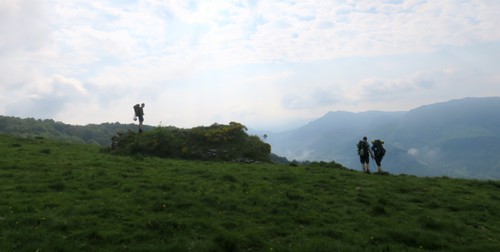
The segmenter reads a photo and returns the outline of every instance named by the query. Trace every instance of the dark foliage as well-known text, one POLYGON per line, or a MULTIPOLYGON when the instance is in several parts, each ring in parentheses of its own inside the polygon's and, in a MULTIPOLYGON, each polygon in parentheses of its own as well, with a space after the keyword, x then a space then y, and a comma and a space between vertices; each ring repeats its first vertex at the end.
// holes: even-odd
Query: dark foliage
POLYGON ((118 133, 112 137, 112 143, 109 151, 113 153, 127 155, 148 155, 169 158, 194 159, 201 160, 216 160, 250 162, 256 161, 271 162, 270 158, 271 146, 261 141, 259 137, 246 134, 247 127, 237 122, 232 122, 228 125, 214 124, 207 127, 202 126, 189 129, 182 129, 174 127, 158 127, 153 130, 146 132, 140 134, 132 131, 122 132, 118 133))
MULTIPOLYGON (((42 120, 40 119, 29 118, 23 119, 15 117, 0 116, 0 132, 23 137, 43 137, 51 139, 61 140, 74 143, 78 143, 97 144, 105 146, 109 146, 111 137, 119 131, 136 130, 138 125, 130 124, 113 123, 91 124, 83 126, 79 125, 71 125, 49 119, 42 120)), ((154 127, 148 126, 144 126, 145 130, 150 130, 154 127)))

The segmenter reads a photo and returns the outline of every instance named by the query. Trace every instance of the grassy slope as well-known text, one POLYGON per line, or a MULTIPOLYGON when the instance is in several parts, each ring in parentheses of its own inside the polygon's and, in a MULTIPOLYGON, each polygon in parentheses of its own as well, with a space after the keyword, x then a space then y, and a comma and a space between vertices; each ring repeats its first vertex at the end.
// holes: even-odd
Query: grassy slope
POLYGON ((250 164, 199 162, 151 158, 111 156, 100 152, 98 146, 69 144, 40 139, 19 139, 0 135, 0 251, 182 251, 186 250, 201 251, 397 251, 447 250, 462 251, 494 251, 500 249, 500 182, 400 176, 366 175, 360 172, 316 166, 296 167, 267 164, 250 164))

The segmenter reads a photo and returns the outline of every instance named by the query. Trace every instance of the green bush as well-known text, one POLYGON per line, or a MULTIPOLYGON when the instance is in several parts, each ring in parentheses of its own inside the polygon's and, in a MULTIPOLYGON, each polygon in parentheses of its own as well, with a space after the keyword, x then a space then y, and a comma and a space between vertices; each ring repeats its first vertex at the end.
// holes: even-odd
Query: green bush
POLYGON ((112 137, 112 144, 109 151, 113 153, 125 155, 147 155, 168 158, 193 159, 202 160, 221 160, 228 161, 237 160, 270 162, 271 146, 261 141, 259 137, 255 136, 251 136, 246 133, 247 129, 244 125, 236 122, 232 122, 228 125, 214 124, 207 127, 202 126, 189 129, 182 129, 174 127, 158 127, 151 131, 145 132, 140 134, 132 131, 118 133, 112 137))

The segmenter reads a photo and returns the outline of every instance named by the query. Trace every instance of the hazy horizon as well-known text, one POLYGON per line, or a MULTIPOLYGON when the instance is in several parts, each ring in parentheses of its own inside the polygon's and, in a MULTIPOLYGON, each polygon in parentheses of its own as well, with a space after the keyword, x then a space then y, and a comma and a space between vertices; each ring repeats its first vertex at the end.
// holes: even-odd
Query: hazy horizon
MULTIPOLYGON (((246 126, 251 132, 260 133, 280 133, 288 131, 297 129, 323 117, 330 113, 336 113, 340 112, 349 113, 368 113, 372 112, 393 113, 404 113, 425 106, 432 105, 454 101, 458 100, 469 99, 494 98, 500 98, 500 97, 486 96, 488 97, 466 97, 439 102, 432 103, 428 104, 423 104, 411 109, 405 110, 394 111, 378 110, 371 110, 354 112, 352 111, 339 110, 333 111, 327 111, 323 114, 317 117, 308 119, 307 120, 299 121, 294 124, 289 124, 282 127, 278 129, 272 128, 258 128, 248 125, 243 122, 239 122, 246 126)), ((131 124, 137 124, 137 121, 125 122, 114 121, 92 122, 77 124, 70 123, 63 121, 57 120, 53 118, 27 117, 21 117, 14 115, 0 115, 1 116, 6 116, 17 117, 23 119, 32 118, 38 120, 54 120, 54 121, 72 125, 84 126, 92 124, 114 123, 131 124)), ((153 127, 160 126, 172 126, 182 128, 189 128, 161 122, 155 125, 146 123, 144 124, 153 127)), ((215 123, 224 124, 228 124, 232 121, 237 121, 235 120, 231 120, 227 122, 214 122, 207 124, 201 125, 195 125, 191 127, 202 126, 209 126, 215 123)))

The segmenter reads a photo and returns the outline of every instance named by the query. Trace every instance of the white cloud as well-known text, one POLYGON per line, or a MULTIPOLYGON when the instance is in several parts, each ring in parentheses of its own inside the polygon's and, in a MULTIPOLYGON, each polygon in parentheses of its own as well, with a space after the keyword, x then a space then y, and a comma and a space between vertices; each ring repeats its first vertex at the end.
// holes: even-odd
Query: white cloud
MULTIPOLYGON (((376 55, 405 52, 426 51, 443 44, 463 44, 482 37, 498 39, 498 35, 482 29, 481 24, 486 22, 479 18, 473 19, 450 13, 460 13, 463 6, 458 3, 440 3, 388 4, 369 1, 347 7, 333 1, 328 3, 323 2, 319 4, 309 1, 293 4, 277 1, 259 2, 256 8, 244 8, 225 1, 198 2, 195 8, 185 1, 166 4, 142 4, 126 11, 116 7, 93 4, 91 11, 83 12, 99 21, 111 25, 96 25, 76 32, 87 36, 74 40, 84 42, 83 48, 75 48, 85 51, 85 44, 94 44, 101 47, 111 55, 127 55, 125 48, 132 48, 141 43, 152 46, 159 46, 154 52, 161 53, 173 46, 199 59, 199 64, 209 67, 218 67, 226 65, 254 63, 258 60, 271 61, 277 60, 286 61, 323 60, 352 55, 376 55), (324 29, 325 22, 331 24, 331 28, 324 29), (345 16, 345 21, 338 21, 339 16, 345 16), (106 20, 105 16, 113 16, 112 21, 106 20), (168 37, 174 37, 181 40, 171 41, 168 37), (457 29, 450 29, 462 23, 457 29), (469 20, 477 20, 472 24, 469 20), (260 19, 265 21, 255 23, 260 19), (125 28, 129 34, 124 33, 125 28), (97 29, 101 29, 101 35, 97 29)), ((475 5, 467 7, 467 12, 481 10, 482 5, 475 5)), ((77 14, 76 22, 83 19, 82 14, 77 14)), ((75 4, 71 4, 68 8, 75 8, 75 4)), ((487 15, 483 19, 495 18, 487 15)))
POLYGON ((45 45, 47 34, 50 28, 45 20, 47 17, 46 6, 40 1, 18 0, 20 1, 4 1, 0 2, 0 55, 3 55, 17 52, 22 50, 28 52, 34 51, 45 45))
POLYGON ((436 85, 435 80, 445 74, 447 73, 443 71, 443 72, 434 72, 426 73, 418 72, 410 76, 399 79, 390 79, 370 78, 362 80, 360 84, 361 91, 360 93, 367 97, 377 97, 377 99, 392 99, 397 96, 401 94, 405 95, 411 93, 428 90, 432 88, 436 85))
POLYGON ((129 120, 129 104, 147 100, 150 121, 167 121, 184 126, 208 123, 212 120, 239 120, 262 125, 318 116, 330 110, 402 109, 429 102, 468 95, 499 95, 497 59, 500 37, 496 27, 500 20, 500 1, 424 1, 420 0, 392 1, 278 1, 151 1, 42 1, 9 0, 0 2, 0 60, 0 97, 4 103, 0 108, 0 113, 13 113, 19 110, 19 116, 60 116, 59 120, 80 123, 104 121, 129 120), (43 113, 33 109, 42 104, 50 104, 50 113, 43 113), (484 47, 491 43, 491 52, 469 49, 484 47), (84 113, 71 113, 85 109, 84 113))
POLYGON ((407 152, 408 154, 414 156, 418 156, 419 154, 419 153, 418 149, 414 148, 410 148, 407 152))
POLYGON ((331 106, 334 105, 340 101, 342 96, 340 92, 334 89, 333 90, 319 89, 315 89, 307 93, 299 95, 300 94, 290 94, 283 97, 282 102, 283 106, 287 109, 295 110, 300 109, 308 109, 315 108, 315 109, 327 106, 331 106))
POLYGON ((413 156, 423 162, 435 162, 441 159, 442 159, 442 150, 438 148, 432 148, 425 146, 424 147, 418 148, 412 148, 408 149, 407 154, 413 156))
MULTIPOLYGON (((64 88, 65 86, 69 87, 78 93, 84 95, 88 94, 87 90, 85 89, 83 85, 79 80, 72 78, 65 77, 60 75, 54 75, 53 78, 53 83, 60 86, 64 88)), ((64 93, 63 91, 62 95, 66 95, 65 91, 64 93)), ((55 90, 57 92, 61 90, 55 90)))

